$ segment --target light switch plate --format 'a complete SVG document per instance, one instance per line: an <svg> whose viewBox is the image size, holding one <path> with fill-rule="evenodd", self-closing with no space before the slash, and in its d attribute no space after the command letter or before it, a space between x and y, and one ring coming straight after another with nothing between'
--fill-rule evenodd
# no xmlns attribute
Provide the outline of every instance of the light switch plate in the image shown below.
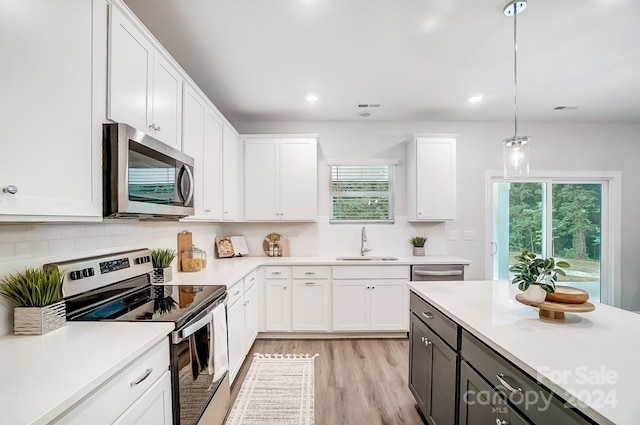
<svg viewBox="0 0 640 425"><path fill-rule="evenodd" d="M466 241L472 241L477 239L476 231L474 230L465 230L463 233L463 239Z"/></svg>
<svg viewBox="0 0 640 425"><path fill-rule="evenodd" d="M455 230L451 230L453 231L450 231L450 238L449 236L450 241L458 241L460 236L459 235L459 231Z"/></svg>

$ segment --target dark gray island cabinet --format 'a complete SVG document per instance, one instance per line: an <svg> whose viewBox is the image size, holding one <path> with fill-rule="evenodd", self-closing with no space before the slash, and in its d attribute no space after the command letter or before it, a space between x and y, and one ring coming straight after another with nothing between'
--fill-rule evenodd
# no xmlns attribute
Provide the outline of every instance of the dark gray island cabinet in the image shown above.
<svg viewBox="0 0 640 425"><path fill-rule="evenodd" d="M475 337L461 326L412 291L410 297L410 338L409 387L423 416L429 425L539 425L572 425L595 424L531 377Z"/></svg>

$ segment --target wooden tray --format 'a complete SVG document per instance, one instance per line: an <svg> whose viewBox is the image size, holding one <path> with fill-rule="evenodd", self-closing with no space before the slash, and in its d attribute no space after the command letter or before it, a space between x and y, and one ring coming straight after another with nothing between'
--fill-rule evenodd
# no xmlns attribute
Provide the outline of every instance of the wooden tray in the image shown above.
<svg viewBox="0 0 640 425"><path fill-rule="evenodd" d="M565 321L565 312L576 313L589 312L595 310L595 306L591 303L587 302L580 304L571 304L546 301L539 303L530 302L523 296L525 295L521 293L516 295L515 299L522 304L539 308L539 317L542 319L557 321Z"/></svg>

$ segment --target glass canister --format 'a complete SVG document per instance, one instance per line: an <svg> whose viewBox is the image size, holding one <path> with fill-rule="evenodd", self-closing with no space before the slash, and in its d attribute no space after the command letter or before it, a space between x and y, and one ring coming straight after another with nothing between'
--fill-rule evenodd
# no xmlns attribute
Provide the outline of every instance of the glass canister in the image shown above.
<svg viewBox="0 0 640 425"><path fill-rule="evenodd" d="M189 249L182 251L182 272L194 272L199 271L206 267L206 252L192 245L193 246Z"/></svg>

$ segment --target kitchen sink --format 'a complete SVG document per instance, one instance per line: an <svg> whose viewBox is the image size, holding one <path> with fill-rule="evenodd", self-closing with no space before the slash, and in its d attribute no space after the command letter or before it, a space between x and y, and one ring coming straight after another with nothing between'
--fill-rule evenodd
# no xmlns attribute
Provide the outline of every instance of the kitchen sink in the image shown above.
<svg viewBox="0 0 640 425"><path fill-rule="evenodd" d="M352 257L336 257L336 260L341 261L396 261L399 259L395 257L372 257L358 256L354 256Z"/></svg>

